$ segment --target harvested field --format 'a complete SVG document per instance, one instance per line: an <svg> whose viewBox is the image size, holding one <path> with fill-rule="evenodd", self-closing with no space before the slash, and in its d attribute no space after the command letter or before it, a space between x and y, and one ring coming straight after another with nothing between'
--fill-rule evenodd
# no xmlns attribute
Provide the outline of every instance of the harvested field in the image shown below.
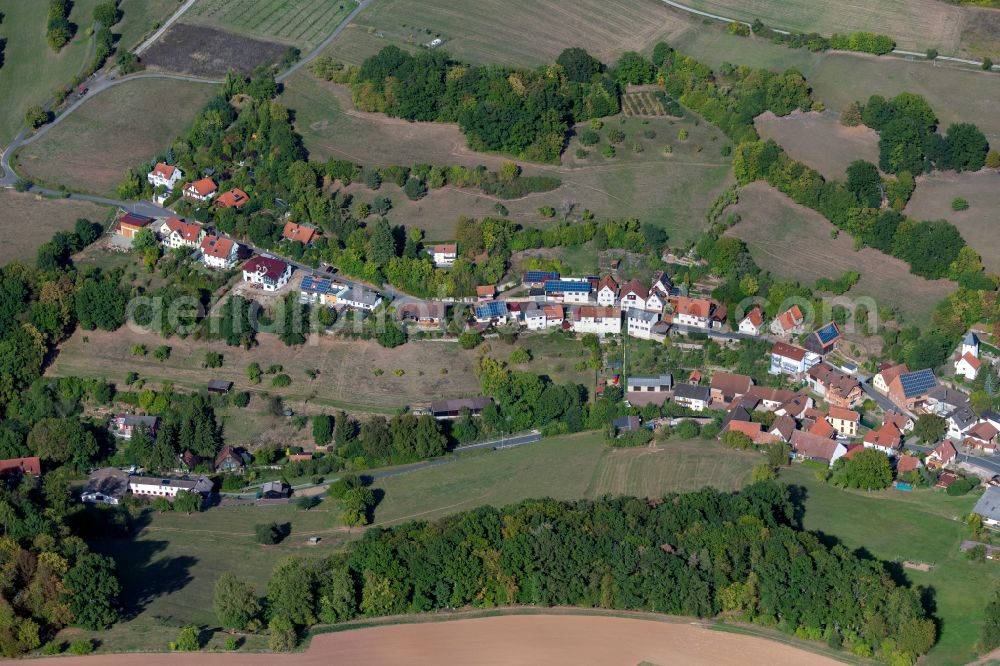
<svg viewBox="0 0 1000 666"><path fill-rule="evenodd" d="M187 129L196 114L217 91L215 85L168 79L137 79L108 89L89 99L71 115L17 153L19 171L39 181L64 185L71 189L106 195L112 194L127 168L145 164Z"/></svg>
<svg viewBox="0 0 1000 666"><path fill-rule="evenodd" d="M83 217L92 221L105 223L110 215L110 208L88 202L64 199L50 199L26 193L17 193L11 190L0 190L0 265L16 259L33 265L38 247L49 240L56 231L73 230L76 219ZM31 233L26 233L26 226L30 226Z"/></svg>
<svg viewBox="0 0 1000 666"><path fill-rule="evenodd" d="M631 216L666 227L674 244L695 238L701 229L704 213L730 179L730 158L720 154L726 139L719 130L703 122L696 126L694 117L689 113L683 120L663 118L634 118L618 117L606 119L602 139L611 128L621 129L626 138L616 149L616 158L602 157L599 146L587 147L587 158L575 158L578 139L572 138L564 154L562 167L522 163L526 174L551 173L564 182L558 190L502 201L514 221L531 224L542 223L536 212L541 205L557 206L568 200L601 216ZM296 112L296 127L314 159L323 160L332 157L376 165L421 163L479 165L495 169L510 158L470 151L457 125L434 123L413 123L379 114L355 111L346 87L320 81L307 73L298 73L287 84L281 101ZM496 214L492 209L497 200L475 191L441 190L414 204L395 196L391 197L408 211L419 208L416 221L422 220L430 237L449 238L460 215ZM351 190L367 201L382 193ZM682 127L690 136L685 142L677 139ZM672 154L662 151L666 144L672 144ZM403 214L402 210L390 212L390 219Z"/></svg>
<svg viewBox="0 0 1000 666"><path fill-rule="evenodd" d="M763 138L774 139L792 157L816 169L828 179L844 180L846 168L855 160L861 159L878 164L878 134L865 126L847 127L839 123L839 114L829 111L821 113L810 112L806 113L797 110L788 116L778 117L769 111L755 118L755 127Z"/></svg>
<svg viewBox="0 0 1000 666"><path fill-rule="evenodd" d="M928 323L935 304L958 286L949 280L930 281L911 274L906 263L871 248L853 251L853 241L847 233L842 233L835 239L830 236L835 227L816 212L794 203L778 191L759 181L742 189L739 204L728 210L740 213L742 221L726 232L745 240L758 265L779 277L796 280L811 286L819 277L836 278L850 270L860 272L861 280L845 295L847 299L865 296L873 298L879 307L897 306L905 323L921 325Z"/></svg>
<svg viewBox="0 0 1000 666"><path fill-rule="evenodd" d="M462 60L474 63L501 63L532 67L553 62L563 49L574 46L583 47L607 64L623 52L632 50L649 52L658 41L671 42L690 19L653 0L578 0L570 5L558 0L521 0L457 3L447 0L376 0L367 6L333 43L327 53L341 61L357 64L387 45L393 44L412 50L439 37L443 42L439 47Z"/></svg>
<svg viewBox="0 0 1000 666"><path fill-rule="evenodd" d="M143 54L143 61L148 69L178 73L201 77L223 77L231 69L247 74L260 63L278 61L287 49L284 44L245 37L206 27L191 25L177 22Z"/></svg>
<svg viewBox="0 0 1000 666"><path fill-rule="evenodd" d="M1000 208L1000 175L997 171L986 169L973 173L937 172L919 177L917 187L905 210L906 214L919 219L947 219L958 228L968 244L978 251L987 270L991 272L1000 272L1000 247L998 243L997 212ZM950 204L954 198L964 198L971 206L965 211L953 211Z"/></svg>
<svg viewBox="0 0 1000 666"><path fill-rule="evenodd" d="M343 21L356 5L355 0L238 0L200 0L181 18L185 23L208 26L242 35L276 41L298 47L304 51L313 48L321 42Z"/></svg>
<svg viewBox="0 0 1000 666"><path fill-rule="evenodd" d="M392 413L401 406L421 404L434 400L479 395L480 387L474 372L474 353L462 350L455 342L412 342L392 350L384 349L375 342L351 341L326 337L299 347L286 347L274 335L260 334L259 345L249 351L212 342L174 339L166 340L150 333L136 332L124 328L116 332L79 331L62 345L48 373L57 376L104 377L113 382L122 382L129 371L135 371L144 379L156 385L170 380L176 387L200 391L211 377L234 380L236 389L282 395L287 401L344 409L349 411ZM273 388L267 375L261 385L250 385L244 370L254 360L264 368L277 362L293 380L287 388ZM161 363L150 356L133 358L130 351L133 344L145 344L151 349L162 344L172 346L171 358ZM212 370L201 368L206 351L221 351L225 362L221 369ZM317 380L310 380L305 373L309 369L317 369L321 372ZM395 370L403 370L402 376L395 376Z"/></svg>

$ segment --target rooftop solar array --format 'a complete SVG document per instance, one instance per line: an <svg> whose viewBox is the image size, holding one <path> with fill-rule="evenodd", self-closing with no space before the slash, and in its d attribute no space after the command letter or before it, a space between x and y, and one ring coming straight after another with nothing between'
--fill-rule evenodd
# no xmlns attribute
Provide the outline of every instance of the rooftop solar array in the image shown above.
<svg viewBox="0 0 1000 666"><path fill-rule="evenodd" d="M550 280L557 280L561 277L559 273L547 271L527 271L524 275L524 282L531 283L541 283Z"/></svg>
<svg viewBox="0 0 1000 666"><path fill-rule="evenodd" d="M816 330L816 335L824 345L826 345L840 337L840 333L835 323L831 322L817 331Z"/></svg>
<svg viewBox="0 0 1000 666"><path fill-rule="evenodd" d="M480 319L503 317L508 314L507 306L505 301L492 301L475 306L476 317Z"/></svg>
<svg viewBox="0 0 1000 666"><path fill-rule="evenodd" d="M899 377L904 393L907 397L911 397L925 393L929 391L937 385L936 379L933 373L930 369L926 369L903 374Z"/></svg>
<svg viewBox="0 0 1000 666"><path fill-rule="evenodd" d="M564 292L587 293L591 290L591 284L587 281L549 280L545 282L545 288L546 292Z"/></svg>

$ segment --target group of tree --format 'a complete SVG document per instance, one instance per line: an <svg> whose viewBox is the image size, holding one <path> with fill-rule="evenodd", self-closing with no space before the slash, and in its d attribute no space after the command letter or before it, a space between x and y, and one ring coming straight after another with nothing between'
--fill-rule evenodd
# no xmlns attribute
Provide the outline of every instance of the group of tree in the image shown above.
<svg viewBox="0 0 1000 666"><path fill-rule="evenodd" d="M408 413L400 414L388 419L382 416L375 415L360 423L353 421L342 412L335 418L334 435L338 455L346 459L362 459L367 467L407 463L436 457L446 453L448 440L440 422L429 416L416 416Z"/></svg>
<svg viewBox="0 0 1000 666"><path fill-rule="evenodd" d="M835 33L827 37L815 32L806 33L775 30L765 25L759 18L754 20L746 34L748 36L751 31L754 35L768 39L794 49L803 48L816 52L833 49L884 55L892 52L895 47L895 42L890 36L861 31L843 35Z"/></svg>
<svg viewBox="0 0 1000 666"><path fill-rule="evenodd" d="M48 0L48 8L46 30L46 41L51 48L57 52L71 40L75 31L75 26L69 22L69 13L71 6L70 0Z"/></svg>
<svg viewBox="0 0 1000 666"><path fill-rule="evenodd" d="M267 588L266 606L269 619L287 639L288 626L300 631L315 623L471 606L488 607L516 604L543 606L568 605L708 617L724 613L890 662L910 665L933 645L937 634L916 590L897 585L879 561L855 555L842 545L828 546L815 535L797 530L788 489L771 482L758 482L733 495L708 489L651 502L627 497L585 501L528 500L500 509L485 507L432 522L415 522L388 529L371 529L347 550L324 559L287 558L276 565ZM238 629L262 625L264 614L248 588L227 578L224 599L217 593L217 613L225 625Z"/></svg>

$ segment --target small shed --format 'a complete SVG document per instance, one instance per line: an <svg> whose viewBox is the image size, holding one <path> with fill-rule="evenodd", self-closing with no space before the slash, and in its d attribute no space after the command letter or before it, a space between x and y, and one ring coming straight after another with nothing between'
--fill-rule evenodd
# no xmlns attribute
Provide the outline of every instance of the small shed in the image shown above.
<svg viewBox="0 0 1000 666"><path fill-rule="evenodd" d="M287 485L280 481L273 481L263 484L261 491L261 495L263 499L280 499L287 498L290 494L290 490Z"/></svg>
<svg viewBox="0 0 1000 666"><path fill-rule="evenodd" d="M213 379L209 381L207 386L210 393L226 394L233 388L233 382L224 380Z"/></svg>

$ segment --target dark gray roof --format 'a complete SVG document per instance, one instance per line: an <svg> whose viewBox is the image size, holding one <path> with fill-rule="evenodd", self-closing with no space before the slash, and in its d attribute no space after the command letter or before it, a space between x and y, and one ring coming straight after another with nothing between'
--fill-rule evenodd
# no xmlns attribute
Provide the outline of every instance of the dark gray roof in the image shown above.
<svg viewBox="0 0 1000 666"><path fill-rule="evenodd" d="M433 413L438 413L455 411L459 411L464 408L472 410L480 410L492 403L492 398L484 396L479 397L456 399L432 402L430 408Z"/></svg>
<svg viewBox="0 0 1000 666"><path fill-rule="evenodd" d="M674 396L691 400L700 400L708 402L710 395L710 390L708 387L690 384L678 384L674 390Z"/></svg>
<svg viewBox="0 0 1000 666"><path fill-rule="evenodd" d="M1000 488L991 486L987 488L985 492L973 508L971 512L993 521L1000 521Z"/></svg>
<svg viewBox="0 0 1000 666"><path fill-rule="evenodd" d="M635 308L629 308L627 312L627 317L630 319L635 319L648 322L652 324L657 322L659 319L659 315L654 312L642 310Z"/></svg>
<svg viewBox="0 0 1000 666"><path fill-rule="evenodd" d="M961 429L964 430L975 424L979 419L967 403L958 407L948 414L946 418L954 420L955 424Z"/></svg>
<svg viewBox="0 0 1000 666"><path fill-rule="evenodd" d="M155 416L127 414L118 417L122 418L124 425L129 426L145 425L151 429L157 425L159 417Z"/></svg>
<svg viewBox="0 0 1000 666"><path fill-rule="evenodd" d="M669 372L655 377L646 377L634 376L628 378L628 386L638 386L647 387L652 386L656 387L661 386L665 386L669 387L673 385L672 375Z"/></svg>
<svg viewBox="0 0 1000 666"><path fill-rule="evenodd" d="M625 416L617 418L613 421L614 428L618 431L633 431L638 430L641 425L640 417L633 415L631 416Z"/></svg>
<svg viewBox="0 0 1000 666"><path fill-rule="evenodd" d="M108 467L96 470L90 474L88 481L83 491L84 495L99 493L109 497L122 498L127 491L129 478L128 473L115 468Z"/></svg>

